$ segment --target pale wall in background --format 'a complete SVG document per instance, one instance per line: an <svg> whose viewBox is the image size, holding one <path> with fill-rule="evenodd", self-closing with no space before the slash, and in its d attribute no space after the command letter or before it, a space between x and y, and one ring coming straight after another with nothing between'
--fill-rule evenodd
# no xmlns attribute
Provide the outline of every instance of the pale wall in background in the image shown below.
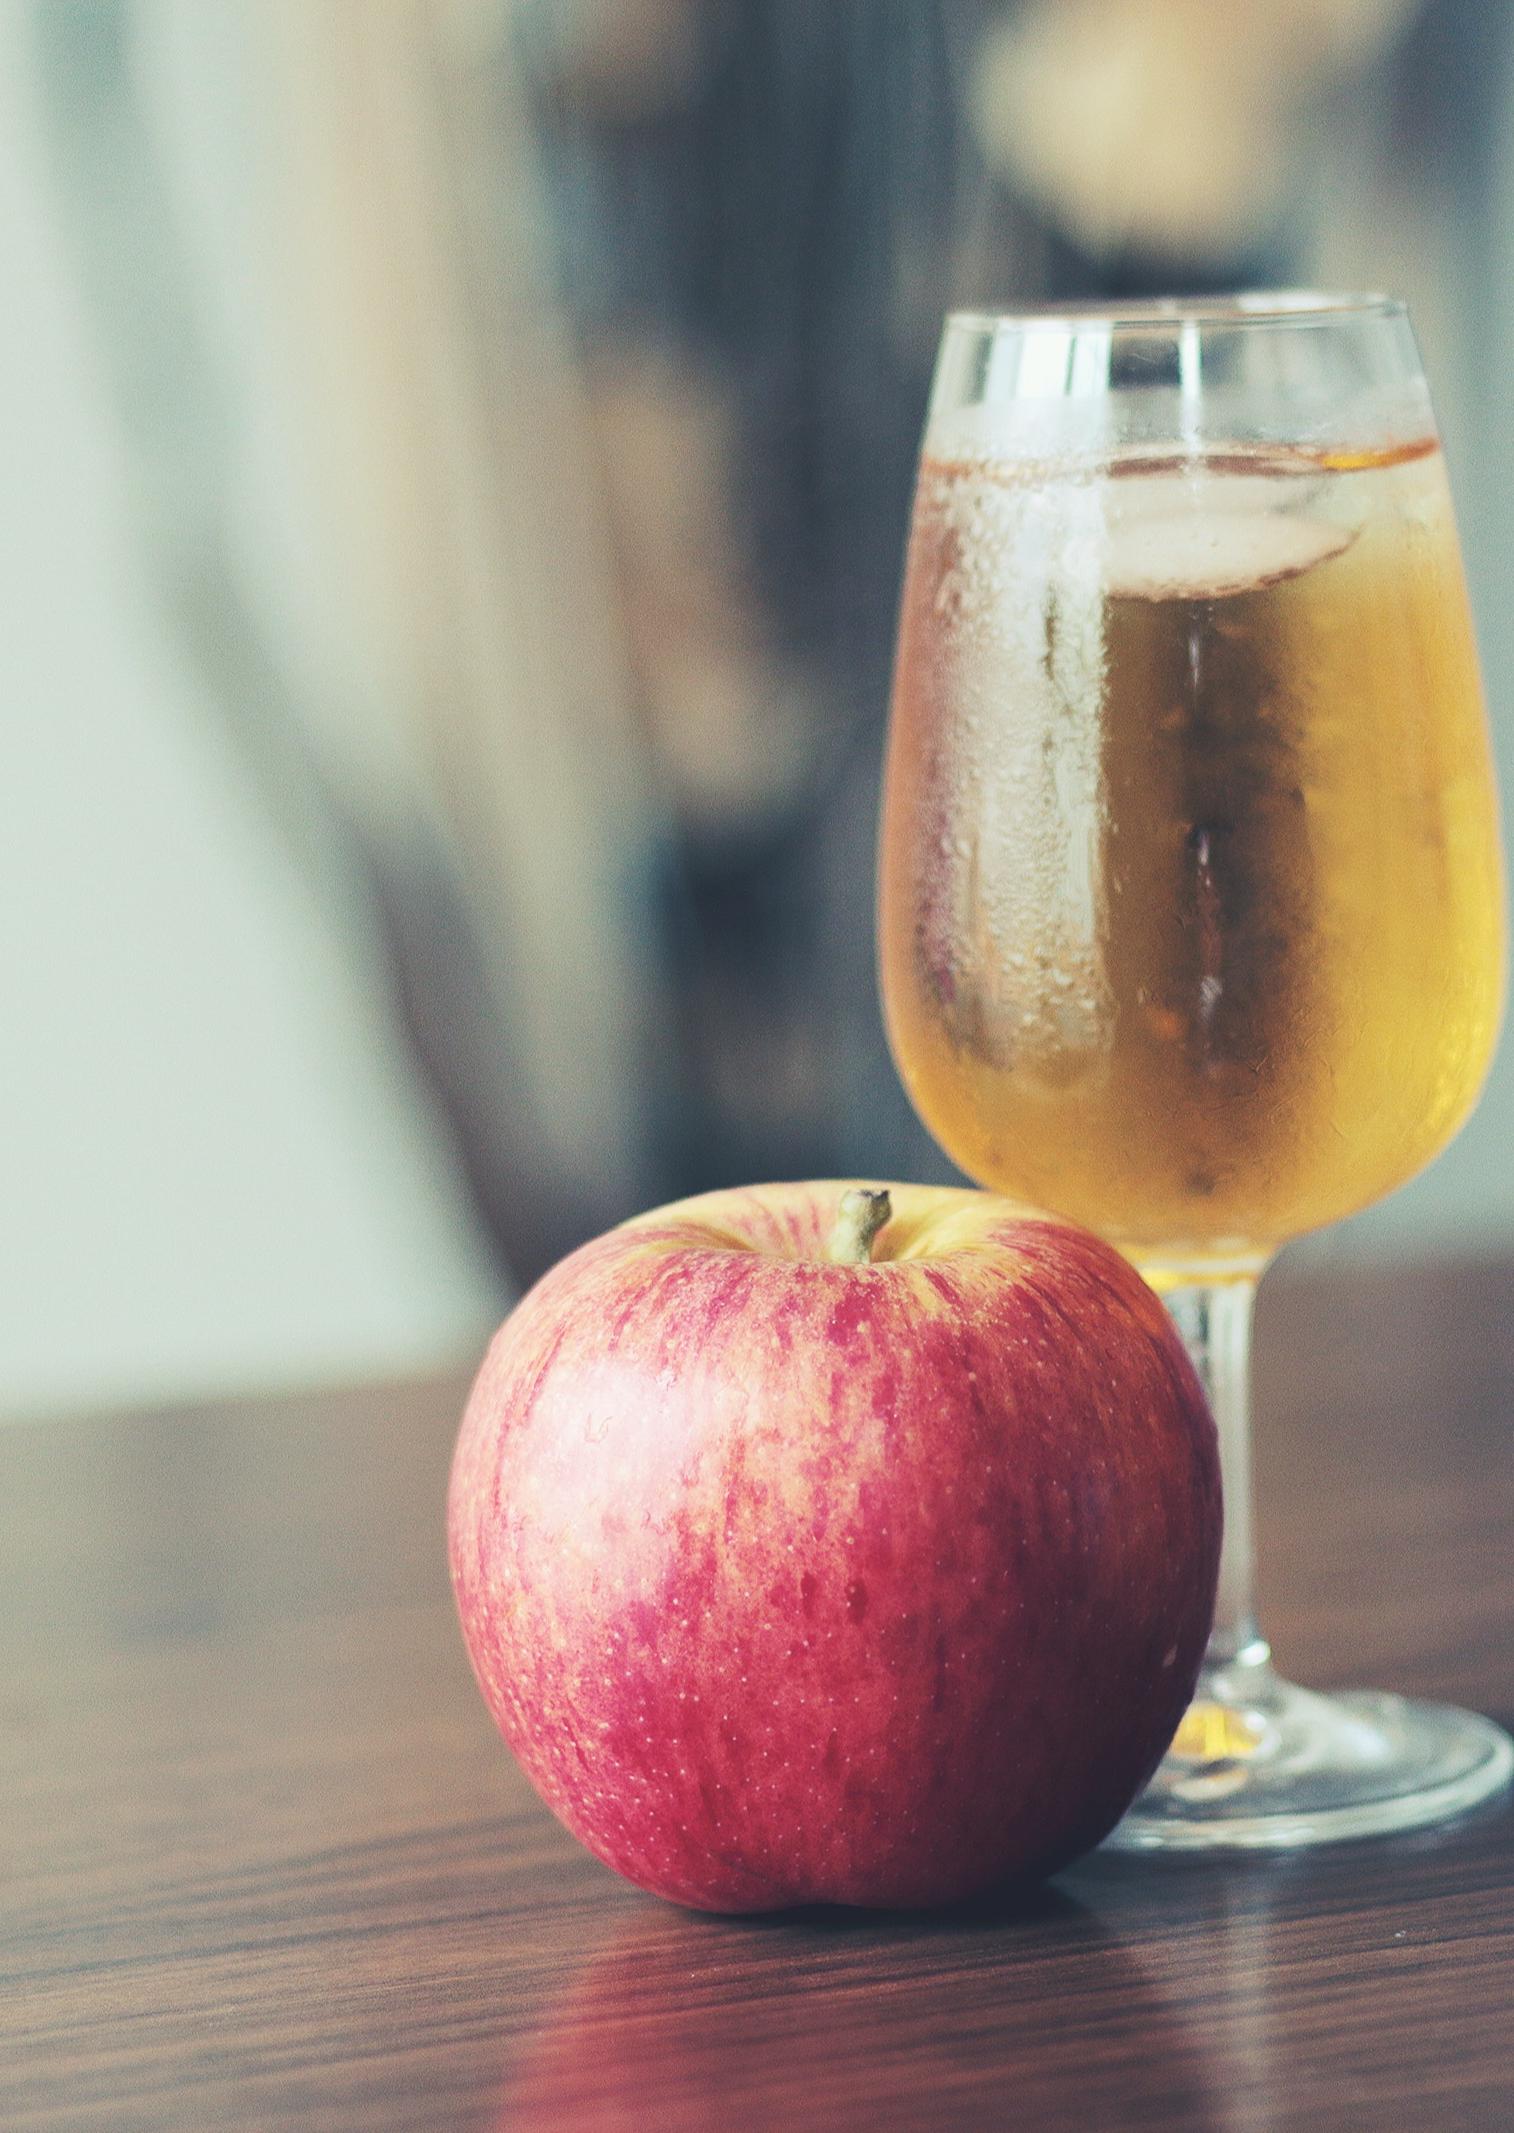
<svg viewBox="0 0 1514 2133"><path fill-rule="evenodd" d="M117 442L60 235L13 11L0 4L0 636L0 712L7 741L0 807L0 1416L414 1368L475 1353L503 1301L440 1131L405 1070L364 942L312 894L247 791L187 668L160 630L131 552Z"/></svg>

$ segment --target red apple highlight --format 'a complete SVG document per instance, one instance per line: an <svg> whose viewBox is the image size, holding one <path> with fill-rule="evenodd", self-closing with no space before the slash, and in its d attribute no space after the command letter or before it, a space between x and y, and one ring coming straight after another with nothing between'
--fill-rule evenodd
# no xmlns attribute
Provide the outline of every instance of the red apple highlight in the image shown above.
<svg viewBox="0 0 1514 2133"><path fill-rule="evenodd" d="M1212 1617L1222 1524L1215 1429L1177 1333L1151 1291L1109 1246L984 1193L897 1186L875 1192L831 1182L716 1193L643 1216L575 1252L539 1282L497 1334L469 1400L452 1469L448 1526L454 1587L469 1655L494 1719L544 1800L599 1858L647 1890L710 1911L760 1911L804 1903L915 1907L960 1899L1051 1873L1107 1835L1163 1754L1192 1691Z"/></svg>

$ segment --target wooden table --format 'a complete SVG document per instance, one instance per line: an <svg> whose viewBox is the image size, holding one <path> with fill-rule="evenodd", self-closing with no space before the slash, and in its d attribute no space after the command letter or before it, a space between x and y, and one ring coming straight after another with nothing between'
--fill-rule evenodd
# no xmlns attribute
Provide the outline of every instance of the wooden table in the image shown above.
<svg viewBox="0 0 1514 2133"><path fill-rule="evenodd" d="M405 2129L492 2127L882 2129L912 2127L1514 2128L1514 1823L1502 1808L1440 1834L1239 1863L1091 1859L1024 1910L932 1919L809 1916L749 1923L688 1916L624 1887L578 1849L536 1802L490 1729L467 1672L446 1589L439 1506L461 1388L438 1384L0 1430L0 2126L21 2129ZM1355 1678L1461 1700L1514 1720L1514 1268L1482 1267L1348 1285L1279 1286L1263 1304L1259 1499L1269 1621L1284 1664L1321 1686Z"/></svg>

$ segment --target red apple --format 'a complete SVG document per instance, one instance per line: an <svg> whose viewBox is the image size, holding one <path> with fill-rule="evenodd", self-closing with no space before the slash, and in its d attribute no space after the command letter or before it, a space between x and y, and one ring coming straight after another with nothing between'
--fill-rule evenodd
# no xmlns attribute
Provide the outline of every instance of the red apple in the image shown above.
<svg viewBox="0 0 1514 2133"><path fill-rule="evenodd" d="M1212 1617L1222 1520L1215 1426L1171 1321L1133 1269L1097 1239L978 1192L818 1183L715 1193L643 1216L573 1253L538 1284L497 1334L470 1398L451 1474L449 1529L454 1587L469 1654L494 1719L544 1799L592 1852L644 1889L711 1911L759 1911L808 1902L912 1907L962 1898L1053 1872L1109 1832L1163 1754L1192 1691Z"/></svg>

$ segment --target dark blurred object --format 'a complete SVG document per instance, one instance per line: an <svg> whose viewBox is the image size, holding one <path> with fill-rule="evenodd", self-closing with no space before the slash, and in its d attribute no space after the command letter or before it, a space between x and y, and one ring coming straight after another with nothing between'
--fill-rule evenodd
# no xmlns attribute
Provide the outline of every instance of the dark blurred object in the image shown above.
<svg viewBox="0 0 1514 2133"><path fill-rule="evenodd" d="M674 816L658 882L656 921L678 1044L668 1064L657 1167L670 1193L753 1177L845 1172L951 1175L906 1108L882 1046L871 963L872 835L903 536L936 335L948 305L1268 282L1287 273L1290 234L1267 219L1236 249L1148 252L1123 240L1095 255L1001 181L981 114L983 56L1007 12L976 0L923 9L908 0L647 0L613 11L541 0L527 12L529 71L549 188L559 283L582 345L602 442L618 569L641 706ZM660 454L625 451L627 429L660 436Z"/></svg>

